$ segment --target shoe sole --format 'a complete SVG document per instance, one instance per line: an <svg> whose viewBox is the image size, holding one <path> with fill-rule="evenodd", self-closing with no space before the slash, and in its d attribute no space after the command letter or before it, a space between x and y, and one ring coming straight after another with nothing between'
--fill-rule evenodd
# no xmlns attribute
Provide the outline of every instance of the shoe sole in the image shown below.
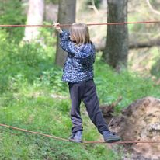
<svg viewBox="0 0 160 160"><path fill-rule="evenodd" d="M69 140L69 141L77 143L82 143L82 141L77 141L70 139Z"/></svg>
<svg viewBox="0 0 160 160"><path fill-rule="evenodd" d="M120 141L122 139L108 139L106 140L105 141L105 142L110 143L112 143Z"/></svg>

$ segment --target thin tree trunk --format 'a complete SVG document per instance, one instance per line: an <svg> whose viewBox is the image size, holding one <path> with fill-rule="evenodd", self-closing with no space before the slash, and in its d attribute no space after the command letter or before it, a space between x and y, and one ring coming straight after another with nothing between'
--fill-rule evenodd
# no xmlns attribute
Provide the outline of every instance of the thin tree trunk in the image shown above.
<svg viewBox="0 0 160 160"><path fill-rule="evenodd" d="M76 4L76 0L59 0L59 4L58 19L58 23L65 24L70 24L75 22L75 16ZM59 45L60 40L58 35L57 40L57 45L56 60L56 64L60 66L63 66L65 60L67 55L68 54L64 52Z"/></svg>
<svg viewBox="0 0 160 160"><path fill-rule="evenodd" d="M107 28L107 36L106 47L103 53L103 58L108 64L114 68L116 68L122 66L122 65L126 67L127 65L128 44L128 33L127 24L123 24L125 25L108 25ZM129 0L108 0L108 15L107 22L110 23L123 22L127 22L127 1Z"/></svg>
<svg viewBox="0 0 160 160"><path fill-rule="evenodd" d="M43 19L44 5L44 1L42 0L29 0L29 8L27 18L27 25L42 25L43 23ZM37 39L37 38L39 34L38 28L36 27L26 27L25 31L25 35L24 40L32 41L33 40Z"/></svg>
<svg viewBox="0 0 160 160"><path fill-rule="evenodd" d="M103 8L107 8L107 0L102 0L102 4Z"/></svg>

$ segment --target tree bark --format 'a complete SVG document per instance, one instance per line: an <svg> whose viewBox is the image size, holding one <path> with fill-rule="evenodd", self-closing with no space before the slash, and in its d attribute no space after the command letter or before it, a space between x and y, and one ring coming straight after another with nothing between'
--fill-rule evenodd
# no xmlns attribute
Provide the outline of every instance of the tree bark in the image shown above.
<svg viewBox="0 0 160 160"><path fill-rule="evenodd" d="M127 24L123 24L125 25L108 25L107 28L107 36L106 47L103 53L103 58L108 64L114 68L121 67L119 66L123 66L127 67L127 63L128 45L128 33ZM108 0L108 11L107 22L110 23L122 22L127 22L127 1L129 0Z"/></svg>
<svg viewBox="0 0 160 160"><path fill-rule="evenodd" d="M27 18L27 25L42 25L43 23L43 19L44 5L44 1L42 0L29 0L29 8ZM33 40L37 39L37 38L39 34L38 28L36 27L26 27L25 30L25 35L24 40L32 41Z"/></svg>
<svg viewBox="0 0 160 160"><path fill-rule="evenodd" d="M58 23L65 24L70 24L75 22L75 16L76 4L76 0L59 0L59 4L58 17ZM60 66L63 66L65 60L67 55L61 48L59 45L60 40L58 35L57 38L57 45L56 60L56 64Z"/></svg>

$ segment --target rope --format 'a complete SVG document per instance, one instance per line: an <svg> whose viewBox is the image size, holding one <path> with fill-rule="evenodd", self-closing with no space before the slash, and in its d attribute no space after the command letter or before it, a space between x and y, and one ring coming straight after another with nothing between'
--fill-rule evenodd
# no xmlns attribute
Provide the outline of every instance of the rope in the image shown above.
<svg viewBox="0 0 160 160"><path fill-rule="evenodd" d="M159 23L160 23L160 21L140 21L138 22L125 22L111 23L90 23L86 24L89 26L100 25L117 25L132 24L145 24L156 23L154 24ZM53 25L0 25L0 27L53 27ZM60 24L60 27L69 27L73 24Z"/></svg>
<svg viewBox="0 0 160 160"><path fill-rule="evenodd" d="M9 126L4 124L0 124L0 126L13 129L16 130L29 133L34 134L41 135L45 137L51 138L62 141L69 142L70 142L70 141L64 138L54 136L38 132L32 131L30 131L16 127ZM155 144L159 144L160 142L160 141L117 141L119 142L115 142L111 144L129 144L144 143ZM107 142L101 141L84 141L81 143L86 144L102 144Z"/></svg>

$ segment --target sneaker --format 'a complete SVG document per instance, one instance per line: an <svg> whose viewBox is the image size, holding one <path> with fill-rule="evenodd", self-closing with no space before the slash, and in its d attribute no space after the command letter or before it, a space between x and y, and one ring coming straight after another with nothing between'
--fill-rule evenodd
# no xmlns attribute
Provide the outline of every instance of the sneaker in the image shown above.
<svg viewBox="0 0 160 160"><path fill-rule="evenodd" d="M110 143L116 142L121 140L121 138L114 133L113 133L109 131L103 131L103 137L105 142Z"/></svg>
<svg viewBox="0 0 160 160"><path fill-rule="evenodd" d="M69 137L69 141L75 142L78 143L82 143L82 131L77 131L76 133L72 133L72 135L73 136Z"/></svg>

